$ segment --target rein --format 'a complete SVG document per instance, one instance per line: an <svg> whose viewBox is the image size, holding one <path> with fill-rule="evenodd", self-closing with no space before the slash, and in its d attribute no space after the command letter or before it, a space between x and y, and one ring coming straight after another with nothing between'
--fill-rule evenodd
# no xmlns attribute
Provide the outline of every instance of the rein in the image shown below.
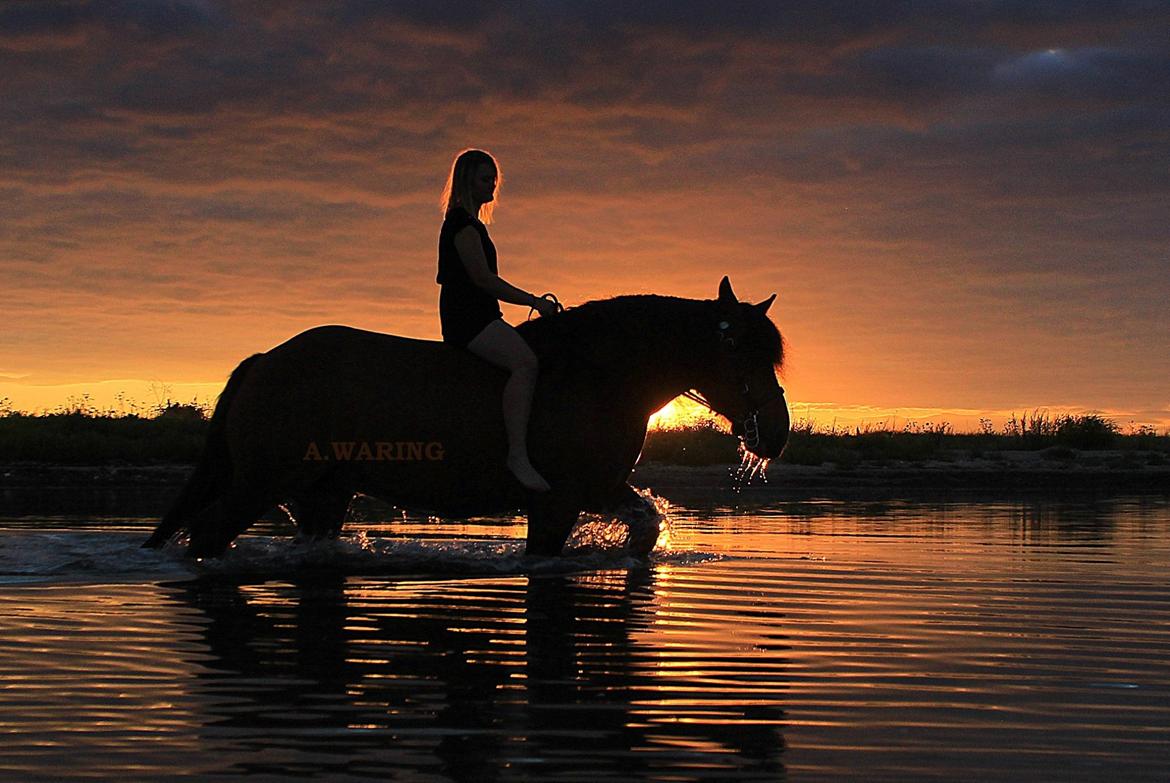
<svg viewBox="0 0 1170 783"><path fill-rule="evenodd" d="M565 310L563 306L552 292L547 292L539 296L539 298L549 300L555 304L558 312ZM535 307L530 307L526 320L531 320L532 316L535 311Z"/></svg>

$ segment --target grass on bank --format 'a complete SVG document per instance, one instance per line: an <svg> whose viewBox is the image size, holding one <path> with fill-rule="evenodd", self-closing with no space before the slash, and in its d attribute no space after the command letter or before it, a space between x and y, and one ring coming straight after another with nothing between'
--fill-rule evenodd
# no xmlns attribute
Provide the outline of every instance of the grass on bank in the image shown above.
<svg viewBox="0 0 1170 783"><path fill-rule="evenodd" d="M1116 450L1131 454L1135 465L1170 463L1170 433L1159 433L1149 426L1132 426L1126 429L1097 414L1072 415L1039 411L1012 417L1000 429L983 419L979 431L956 433L949 424L908 424L900 429L874 425L849 428L798 421L794 425L781 463L812 465L830 464L848 468L864 462L888 463L971 458L995 459L1006 451L1038 451L1050 459L1074 461L1083 451ZM208 411L202 405L165 400L149 410L98 410L84 397L56 411L33 414L14 411L6 399L0 398L0 463L25 462L70 465L131 464L192 464L198 460L207 431ZM738 440L710 422L683 427L650 431L644 446L641 460L683 465L739 464Z"/></svg>
<svg viewBox="0 0 1170 783"><path fill-rule="evenodd" d="M25 462L70 465L132 464L193 464L199 459L207 432L208 412L196 403L163 402L151 409L130 412L97 409L84 396L53 412L35 414L13 411L5 398L0 400L0 464Z"/></svg>
<svg viewBox="0 0 1170 783"><path fill-rule="evenodd" d="M1170 460L1170 433L1158 433L1154 428L1140 424L1124 430L1111 420L1096 414L1053 414L1039 411L1012 417L999 429L983 419L978 432L955 432L950 424L910 423L899 430L878 424L851 428L800 421L794 423L781 463L808 465L832 464L849 468L864 461L877 463L943 461L973 458L995 459L1004 452L1034 451L1054 460L1075 460L1079 452L1115 450L1133 453L1140 464L1167 464ZM699 425L650 432L642 453L643 460L692 465L739 463L738 440L711 424Z"/></svg>

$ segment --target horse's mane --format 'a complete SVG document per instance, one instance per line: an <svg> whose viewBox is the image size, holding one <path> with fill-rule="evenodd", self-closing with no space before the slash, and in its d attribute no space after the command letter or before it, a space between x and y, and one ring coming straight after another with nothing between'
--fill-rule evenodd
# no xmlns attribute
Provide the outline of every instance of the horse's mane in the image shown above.
<svg viewBox="0 0 1170 783"><path fill-rule="evenodd" d="M623 347L640 337L664 332L677 334L681 331L693 342L701 341L708 331L714 333L717 302L651 294L633 294L588 301L552 316L538 318L518 324L517 329L542 359L573 352L574 348L581 346ZM741 349L771 363L778 369L783 365L784 343L781 334L766 314L760 313L759 318L749 317L744 324L747 328Z"/></svg>

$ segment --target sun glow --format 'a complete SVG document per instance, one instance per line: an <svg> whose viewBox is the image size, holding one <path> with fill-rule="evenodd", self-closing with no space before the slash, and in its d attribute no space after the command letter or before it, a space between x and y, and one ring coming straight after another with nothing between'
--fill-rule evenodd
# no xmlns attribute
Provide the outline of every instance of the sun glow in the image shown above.
<svg viewBox="0 0 1170 783"><path fill-rule="evenodd" d="M718 418L708 410L684 397L680 396L675 398L650 416L648 426L649 430L665 430L683 428L707 423L718 422Z"/></svg>

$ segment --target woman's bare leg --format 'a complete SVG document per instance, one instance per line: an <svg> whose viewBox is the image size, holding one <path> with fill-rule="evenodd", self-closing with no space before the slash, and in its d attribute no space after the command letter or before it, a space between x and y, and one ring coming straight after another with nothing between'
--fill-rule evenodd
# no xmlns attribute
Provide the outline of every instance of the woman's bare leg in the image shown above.
<svg viewBox="0 0 1170 783"><path fill-rule="evenodd" d="M503 412L509 444L508 467L523 485L532 491L549 491L549 485L530 463L526 444L528 420L538 371L538 360L528 345L515 329L500 318L488 324L467 346L472 353L496 365L509 370L511 374L503 390Z"/></svg>

